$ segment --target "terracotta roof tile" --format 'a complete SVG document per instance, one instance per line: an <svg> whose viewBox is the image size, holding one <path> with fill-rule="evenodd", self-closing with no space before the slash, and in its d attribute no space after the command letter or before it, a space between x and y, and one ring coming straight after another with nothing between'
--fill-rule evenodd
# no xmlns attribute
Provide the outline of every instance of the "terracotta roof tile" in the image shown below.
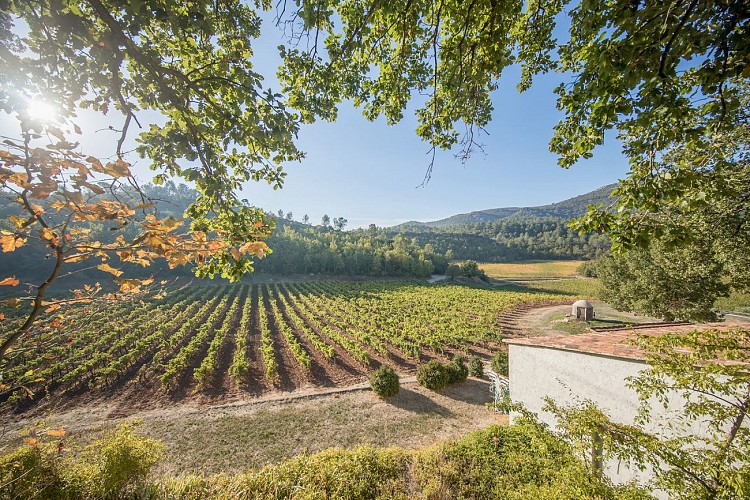
<svg viewBox="0 0 750 500"><path fill-rule="evenodd" d="M512 345L522 345L555 349L592 354L596 354L623 358L640 360L644 359L643 351L627 342L639 334L652 335L660 335L668 333L682 333L697 330L705 330L714 329L722 331L732 327L746 327L750 328L750 324L705 323L698 324L655 325L642 328L634 328L630 327L599 332L553 336L544 336L508 339L504 339L505 343Z"/></svg>

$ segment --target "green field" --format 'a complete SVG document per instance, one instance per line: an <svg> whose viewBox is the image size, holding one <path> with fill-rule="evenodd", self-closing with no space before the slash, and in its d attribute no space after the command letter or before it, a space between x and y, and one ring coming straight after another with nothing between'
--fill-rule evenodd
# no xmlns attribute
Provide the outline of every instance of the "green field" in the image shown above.
<svg viewBox="0 0 750 500"><path fill-rule="evenodd" d="M598 279L584 278L578 279L552 280L530 280L519 283L519 290L527 290L539 293L544 293L559 294L589 300L598 300L601 292L601 284Z"/></svg>
<svg viewBox="0 0 750 500"><path fill-rule="evenodd" d="M144 398L164 396L177 397L203 392L215 395L239 390L255 394L279 388L290 389L304 385L337 386L363 379L369 371L385 363L407 371L426 359L473 353L489 354L487 348L501 339L500 316L521 304L545 302L556 298L553 294L530 290L526 292L466 287L458 285L433 285L412 281L319 281L210 287L194 286L177 291L160 300L121 303L104 309L82 307L64 315L64 331L50 334L65 339L50 347L36 348L37 335L28 335L3 379L16 381L34 393L33 399L72 395L139 386ZM31 393L23 388L13 392L12 398L24 402Z"/></svg>

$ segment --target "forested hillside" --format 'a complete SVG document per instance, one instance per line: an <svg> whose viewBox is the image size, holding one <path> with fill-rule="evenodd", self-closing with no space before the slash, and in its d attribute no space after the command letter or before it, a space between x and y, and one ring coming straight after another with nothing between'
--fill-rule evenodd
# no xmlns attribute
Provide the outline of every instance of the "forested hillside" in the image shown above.
<svg viewBox="0 0 750 500"><path fill-rule="evenodd" d="M439 253L446 254L449 260L464 260L468 259L486 262L506 262L535 259L584 258L595 258L608 250L609 244L606 236L593 233L581 235L567 227L568 220L549 217L515 217L491 222L458 225L443 228L415 227L401 230L397 233L414 240L420 245L430 244Z"/></svg>
<svg viewBox="0 0 750 500"><path fill-rule="evenodd" d="M532 259L591 258L601 255L609 248L606 236L594 234L580 235L567 227L569 218L583 214L587 205L602 202L603 193L611 191L611 185L590 193L545 207L490 210L498 217L507 212L507 216L486 222L466 223L443 227L416 224L385 228L371 226L367 229L343 230L343 226L315 225L290 220L291 214L267 217L275 221L276 228L268 243L274 252L256 264L256 272L275 274L324 274L378 276L405 276L422 277L444 272L450 260L474 260L488 262L507 262ZM30 240L26 252L5 253L0 264L0 273L16 276L23 281L37 281L50 273L51 262L44 258L45 247ZM186 186L169 182L162 186L146 185L143 191L155 202L161 216L181 217L196 193ZM114 266L126 271L130 276L145 277L154 274L160 277L191 276L190 268L169 269L162 261L145 268L114 262ZM135 236L136 227L114 230L105 222L91 222L88 226L101 242L112 242L116 234ZM67 271L77 278L102 279L106 276L94 266L71 264ZM0 217L6 222L17 206L6 197L0 197ZM463 216L455 216L447 220L464 220ZM40 263L50 262L49 266Z"/></svg>
<svg viewBox="0 0 750 500"><path fill-rule="evenodd" d="M392 234L376 228L365 230L342 231L322 226L313 226L280 219L273 235L267 242L274 252L256 266L256 271L278 274L336 274L378 276L409 276L422 277L444 272L448 263L445 252L435 251L429 241L421 241L398 233Z"/></svg>

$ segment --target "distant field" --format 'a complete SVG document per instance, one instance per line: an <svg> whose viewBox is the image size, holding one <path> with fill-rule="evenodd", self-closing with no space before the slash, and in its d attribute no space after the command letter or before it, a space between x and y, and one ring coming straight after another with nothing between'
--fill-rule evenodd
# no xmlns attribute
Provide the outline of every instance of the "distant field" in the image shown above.
<svg viewBox="0 0 750 500"><path fill-rule="evenodd" d="M207 287L194 286L169 294L163 300L125 303L99 310L82 307L66 315L66 327L60 345L38 349L33 335L22 344L23 354L6 372L6 380L17 380L35 393L34 400L53 398L67 399L94 393L105 397L125 390L138 402L173 400L200 394L221 397L225 395L253 394L312 386L344 386L364 379L371 370L385 363L404 371L413 371L418 363L434 358L445 359L458 353L490 356L502 337L502 316L522 304L550 302L561 297L536 291L481 289L456 285L432 285L414 281L324 281ZM10 396L23 404L30 393L23 389L8 391L6 386L3 400Z"/></svg>
<svg viewBox="0 0 750 500"><path fill-rule="evenodd" d="M574 296L578 299L597 300L599 299L601 284L599 279L587 278L579 279L525 281L519 284L524 288L518 287L519 290L526 288L532 291L542 293L561 294L570 296Z"/></svg>
<svg viewBox="0 0 750 500"><path fill-rule="evenodd" d="M560 260L558 261L533 261L513 263L484 263L480 264L480 268L484 270L487 275L494 278L557 278L572 277L576 276L576 269L584 261L576 260Z"/></svg>

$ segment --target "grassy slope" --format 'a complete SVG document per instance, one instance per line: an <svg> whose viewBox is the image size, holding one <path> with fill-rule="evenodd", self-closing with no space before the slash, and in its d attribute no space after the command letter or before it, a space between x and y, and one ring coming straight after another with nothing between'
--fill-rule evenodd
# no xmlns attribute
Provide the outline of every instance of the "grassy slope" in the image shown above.
<svg viewBox="0 0 750 500"><path fill-rule="evenodd" d="M350 450L335 448L311 455L303 454L291 460L238 474L163 476L148 475L149 471L158 460L160 447L157 441L140 438L129 428L122 428L82 450L72 451L68 442L59 452L59 438L42 438L41 442L25 446L0 458L0 482L6 488L0 491L0 498L152 498L156 499L325 498L424 498L437 499L460 498L506 498L525 499L552 498L643 498L643 492L615 488L596 475L590 473L569 444L556 437L535 421L521 419L510 427L495 426L418 451L363 446Z"/></svg>
<svg viewBox="0 0 750 500"><path fill-rule="evenodd" d="M193 475L154 481L144 492L146 497L191 499L206 498L460 498L614 498L623 493L588 473L582 462L575 458L571 448L536 424L524 423L508 427L494 426L459 439L414 452L396 448L381 449L364 446L352 450L332 449L313 455L303 455L289 461L242 474L211 476Z"/></svg>
<svg viewBox="0 0 750 500"><path fill-rule="evenodd" d="M578 266L583 262L579 260L555 260L551 261L532 261L512 263L484 263L479 266L485 271L488 276L495 278L555 278L574 277Z"/></svg>

